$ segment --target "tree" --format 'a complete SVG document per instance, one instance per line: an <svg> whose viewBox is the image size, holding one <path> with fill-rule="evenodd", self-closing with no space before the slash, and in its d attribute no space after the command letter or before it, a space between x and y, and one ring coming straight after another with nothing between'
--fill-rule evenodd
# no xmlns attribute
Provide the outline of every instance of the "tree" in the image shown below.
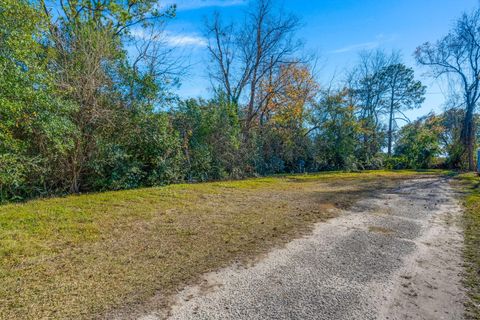
<svg viewBox="0 0 480 320"><path fill-rule="evenodd" d="M49 22L48 35L49 67L55 75L55 84L63 99L77 106L70 116L77 129L72 136L75 147L65 160L65 174L71 192L80 192L89 172L89 164L94 158L98 150L97 142L101 136L115 130L121 122L122 108L144 107L153 108L152 104L158 99L157 93L160 89L155 72L146 67L151 56L142 51L135 62L143 59L145 72L142 74L139 69L129 65L124 42L129 40L133 27L145 29L164 19L174 15L174 6L161 12L155 8L156 1L152 0L106 1L83 0L75 1L54 1L38 0ZM134 95L135 90L143 93ZM51 14L53 10L57 11L55 15Z"/></svg>
<svg viewBox="0 0 480 320"><path fill-rule="evenodd" d="M444 129L442 125L442 118L433 114L432 113L402 127L399 132L395 147L395 156L401 158L405 163L406 167L415 169L424 168L424 169L432 167L434 161L442 152L440 135L443 133Z"/></svg>
<svg viewBox="0 0 480 320"><path fill-rule="evenodd" d="M242 164L242 158L239 152L239 129L238 116L232 104L227 102L226 96L220 96L208 101L191 99L181 102L174 112L174 125L179 132L182 140L182 146L185 157L188 181L200 181L229 178L238 178L243 175Z"/></svg>
<svg viewBox="0 0 480 320"><path fill-rule="evenodd" d="M267 96L264 106L261 110L259 117L260 124L270 121L279 122L283 119L283 122L292 121L296 121L301 125L303 122L303 118L306 106L311 103L318 92L319 86L315 80L307 64L294 63L296 64L288 64L280 66L276 73L272 75L260 83L260 87L258 90L262 92L261 94Z"/></svg>
<svg viewBox="0 0 480 320"><path fill-rule="evenodd" d="M305 125L309 110L319 90L319 85L315 80L308 65L300 64L289 64L280 67L277 73L268 78L266 82L262 82L259 91L271 91L268 95L259 117L259 134L261 136L264 164L268 168L260 171L276 173L286 170L292 172L302 171L306 162L309 142Z"/></svg>
<svg viewBox="0 0 480 320"><path fill-rule="evenodd" d="M461 143L461 134L463 125L463 121L465 117L465 112L463 108L450 108L440 115L439 116L442 121L443 130L440 136L440 142L446 155L447 155L446 164L449 168L465 169L465 163L462 158L463 158L464 149Z"/></svg>
<svg viewBox="0 0 480 320"><path fill-rule="evenodd" d="M298 58L294 57L301 45L294 37L299 25L299 19L293 15L275 11L273 0L257 0L246 15L244 24L238 25L224 25L219 14L215 14L213 20L206 23L207 36L209 40L208 47L212 63L210 71L210 76L215 88L219 89L226 94L228 102L240 106L244 101L245 107L241 111L244 137L247 141L250 129L257 120L266 101L274 91L270 90L264 91L259 90L261 84L267 82L269 77L276 73L281 67L298 62Z"/></svg>
<svg viewBox="0 0 480 320"><path fill-rule="evenodd" d="M474 160L475 136L475 131L474 114L480 95L480 8L469 14L463 14L449 34L434 44L426 43L416 49L415 55L417 60L421 65L428 66L436 78L444 76L448 77L456 83L455 89L459 89L463 94L463 105L465 112L460 139L464 149L463 152L467 156L468 170L474 170L475 166Z"/></svg>
<svg viewBox="0 0 480 320"><path fill-rule="evenodd" d="M314 130L315 159L320 170L333 170L344 169L349 170L358 169L358 163L355 154L360 131L360 126L355 115L355 107L349 103L348 92L345 90L340 91L324 91L319 101L313 105L312 123Z"/></svg>
<svg viewBox="0 0 480 320"><path fill-rule="evenodd" d="M380 77L385 84L387 89L384 107L384 111L388 117L388 127L387 136L388 140L387 144L388 148L388 156L392 156L393 134L396 121L401 119L406 121L407 118L403 112L406 110L419 107L424 100L426 88L420 81L415 81L413 69L409 68L402 64L392 64L382 69ZM396 116L399 112L400 116Z"/></svg>
<svg viewBox="0 0 480 320"><path fill-rule="evenodd" d="M37 8L22 0L0 0L0 71L0 141L0 202L11 199L18 199L45 194L56 190L61 186L62 160L72 147L71 134L75 129L68 116L75 108L56 96L53 74L48 70L48 60L42 45L38 40L43 38L46 25L45 17Z"/></svg>
<svg viewBox="0 0 480 320"><path fill-rule="evenodd" d="M385 140L384 127L382 116L385 105L385 97L388 92L388 88L387 84L383 78L383 70L388 66L399 63L400 59L398 52L393 52L389 54L381 50L365 51L360 54L358 63L347 75L346 85L348 89L351 106L356 105L356 115L361 125L361 129L360 142L362 146L359 150L358 157L364 164L364 166L376 168L375 159L377 159Z"/></svg>

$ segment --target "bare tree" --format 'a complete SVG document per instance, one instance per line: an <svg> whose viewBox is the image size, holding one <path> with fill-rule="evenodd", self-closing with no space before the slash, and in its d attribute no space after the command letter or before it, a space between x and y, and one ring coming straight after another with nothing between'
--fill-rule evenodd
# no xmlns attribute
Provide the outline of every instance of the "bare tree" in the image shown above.
<svg viewBox="0 0 480 320"><path fill-rule="evenodd" d="M463 14L449 34L434 44L428 42L417 48L415 55L418 63L430 67L434 77L438 78L445 76L455 80L457 84L455 89L461 91L463 96L463 106L465 110L465 115L461 132L461 139L468 161L468 169L473 171L475 167L474 158L475 134L474 114L480 95L480 8L469 14Z"/></svg>
<svg viewBox="0 0 480 320"><path fill-rule="evenodd" d="M364 119L368 119L374 126L378 126L380 119L380 114L383 107L383 102L384 96L387 91L387 87L380 77L382 70L390 65L400 63L400 53L394 51L389 54L382 50L376 50L372 51L362 51L359 56L359 61L357 65L352 71L347 74L347 87L350 88L350 94L352 101L352 105L359 106L359 118Z"/></svg>
<svg viewBox="0 0 480 320"><path fill-rule="evenodd" d="M139 101L144 101L147 105L156 106L167 103L175 96L169 93L170 87L174 87L179 84L179 79L184 76L190 66L187 60L187 54L178 47L168 42L168 35L164 28L164 20L154 25L131 33L128 39L128 45L130 46L128 63L131 65L130 71L132 74L125 77L125 85L128 92L124 98L124 101L127 107ZM157 86L152 91L155 95L147 93L144 88L146 81L151 83L145 87Z"/></svg>
<svg viewBox="0 0 480 320"><path fill-rule="evenodd" d="M214 86L225 92L229 101L239 105L244 101L243 120L244 133L248 138L248 133L254 122L258 119L262 107L272 92L268 90L259 90L260 84L268 82L268 78L277 73L278 69L283 66L300 62L295 56L301 46L301 42L295 39L295 32L300 26L299 18L275 9L272 0L258 0L251 10L247 12L243 24L236 25L232 24L224 25L218 12L211 21L207 21L206 25L209 42L208 47L212 63L210 74Z"/></svg>

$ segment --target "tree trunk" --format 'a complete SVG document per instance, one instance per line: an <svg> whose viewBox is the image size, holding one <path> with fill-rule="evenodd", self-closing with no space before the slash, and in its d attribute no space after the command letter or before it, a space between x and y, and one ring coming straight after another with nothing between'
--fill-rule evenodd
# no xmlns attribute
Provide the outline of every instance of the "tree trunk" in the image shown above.
<svg viewBox="0 0 480 320"><path fill-rule="evenodd" d="M389 116L388 138L388 157L391 157L392 153L393 133L393 123L394 109L393 96L393 92L392 95L392 100L390 105Z"/></svg>
<svg viewBox="0 0 480 320"><path fill-rule="evenodd" d="M70 183L70 193L79 193L80 191L80 185L81 167L80 162L81 164L80 156L81 158L81 149L80 142L77 141L75 150L70 160L70 168L71 172Z"/></svg>
<svg viewBox="0 0 480 320"><path fill-rule="evenodd" d="M475 171L475 163L474 159L475 151L474 149L475 145L475 130L474 115L473 111L474 109L474 105L469 104L465 115L463 127L461 133L461 138L464 150L467 154L468 164L468 171Z"/></svg>

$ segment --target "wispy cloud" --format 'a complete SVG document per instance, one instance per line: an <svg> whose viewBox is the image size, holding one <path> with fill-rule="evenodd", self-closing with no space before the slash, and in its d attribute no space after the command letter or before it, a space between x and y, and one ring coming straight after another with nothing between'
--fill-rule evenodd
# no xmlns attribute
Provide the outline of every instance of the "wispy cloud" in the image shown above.
<svg viewBox="0 0 480 320"><path fill-rule="evenodd" d="M340 48L330 51L330 53L343 53L360 50L371 49L377 48L380 44L380 42L378 41L370 41L372 42L367 42L349 45L344 47Z"/></svg>
<svg viewBox="0 0 480 320"><path fill-rule="evenodd" d="M183 47L190 46L199 47L203 47L207 45L207 41L204 37L194 34L178 33L174 33L170 31L165 31L153 37L142 29L136 29L131 31L131 35L136 38L139 39L161 42L168 46L175 47Z"/></svg>
<svg viewBox="0 0 480 320"><path fill-rule="evenodd" d="M207 45L207 43L206 39L200 36L195 35L179 34L171 34L167 33L165 36L164 40L168 45L173 46L194 46L203 47Z"/></svg>
<svg viewBox="0 0 480 320"><path fill-rule="evenodd" d="M370 41L366 42L353 44L333 50L329 52L335 54L351 52L353 51L368 50L374 49L386 42L392 41L393 40L395 36L394 35L388 36L383 35L385 34L379 34L374 41Z"/></svg>
<svg viewBox="0 0 480 320"><path fill-rule="evenodd" d="M177 5L177 10L180 11L191 10L203 8L208 7L224 7L235 6L246 5L248 2L248 0L168 0L162 2L162 7L163 7L175 4Z"/></svg>

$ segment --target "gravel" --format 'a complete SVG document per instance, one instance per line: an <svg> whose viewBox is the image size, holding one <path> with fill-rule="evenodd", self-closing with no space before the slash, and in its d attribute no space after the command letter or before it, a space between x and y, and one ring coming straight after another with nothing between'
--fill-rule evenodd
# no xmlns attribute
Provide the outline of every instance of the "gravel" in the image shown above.
<svg viewBox="0 0 480 320"><path fill-rule="evenodd" d="M273 250L262 260L250 267L236 265L205 275L201 284L186 288L176 296L175 303L169 313L168 319L388 319L463 319L464 292L461 283L462 261L462 232L458 222L461 210L447 181L441 178L430 178L405 181L396 190L382 193L359 202L354 208L327 222L317 224L311 235L293 241L282 248ZM161 319L160 312L142 316L142 320Z"/></svg>

